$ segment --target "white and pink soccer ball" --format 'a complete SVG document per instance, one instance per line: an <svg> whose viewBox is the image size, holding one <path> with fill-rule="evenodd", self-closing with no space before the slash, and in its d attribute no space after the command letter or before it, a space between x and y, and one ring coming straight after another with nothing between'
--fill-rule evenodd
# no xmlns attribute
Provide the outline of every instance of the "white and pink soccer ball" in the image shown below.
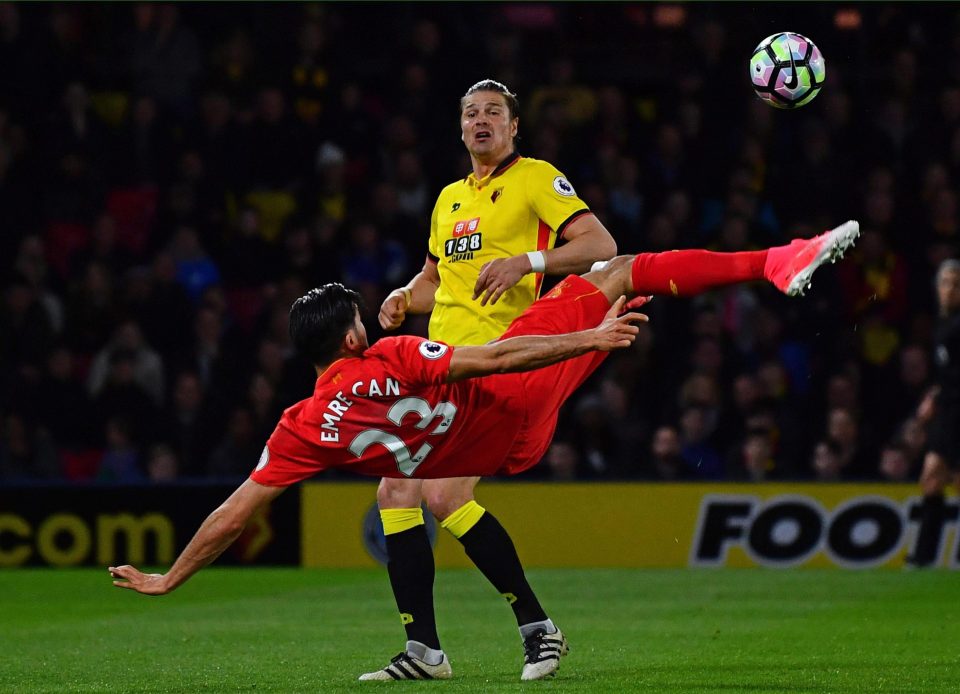
<svg viewBox="0 0 960 694"><path fill-rule="evenodd" d="M765 38L753 52L750 61L750 77L757 95L772 106L783 109L797 108L811 102L820 90L825 78L825 62L817 46L805 36L792 32L781 32Z"/></svg>

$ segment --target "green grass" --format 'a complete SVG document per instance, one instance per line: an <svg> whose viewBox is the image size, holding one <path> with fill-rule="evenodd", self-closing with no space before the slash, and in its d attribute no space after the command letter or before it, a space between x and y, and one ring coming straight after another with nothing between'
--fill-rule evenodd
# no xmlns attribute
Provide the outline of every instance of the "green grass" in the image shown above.
<svg viewBox="0 0 960 694"><path fill-rule="evenodd" d="M610 570L531 570L530 579L553 617L567 633L573 649L554 681L519 684L521 649L509 609L475 571L443 571L437 577L439 627L454 668L455 680L442 683L357 683L357 674L384 665L401 647L404 640L384 572L208 568L173 595L153 599L111 587L105 570L0 570L0 692L338 692L428 689L432 692L517 692L535 689L592 692L953 692L960 686L960 576L946 571L921 572Z"/></svg>

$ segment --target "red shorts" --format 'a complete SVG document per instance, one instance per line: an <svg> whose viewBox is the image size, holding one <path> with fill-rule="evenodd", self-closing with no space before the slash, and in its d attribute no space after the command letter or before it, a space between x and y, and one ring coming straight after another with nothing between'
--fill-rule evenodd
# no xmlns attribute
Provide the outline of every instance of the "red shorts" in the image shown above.
<svg viewBox="0 0 960 694"><path fill-rule="evenodd" d="M501 469L503 473L516 474L538 463L551 443L560 407L606 358L608 352L592 352L543 368L518 374L526 399L525 420L515 444ZM594 327L600 324L611 305L600 289L581 277L571 274L559 283L547 294L534 303L514 321L500 339L526 335L552 335L574 332Z"/></svg>

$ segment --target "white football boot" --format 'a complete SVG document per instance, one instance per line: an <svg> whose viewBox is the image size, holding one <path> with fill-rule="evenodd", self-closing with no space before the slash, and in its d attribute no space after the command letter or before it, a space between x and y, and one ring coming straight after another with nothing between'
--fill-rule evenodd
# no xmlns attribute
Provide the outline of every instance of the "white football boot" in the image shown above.
<svg viewBox="0 0 960 694"><path fill-rule="evenodd" d="M556 673L560 665L560 658L567 655L569 651L567 640L559 629L554 634L547 634L543 629L539 629L524 641L524 663L521 676L522 681L538 680L551 677Z"/></svg>
<svg viewBox="0 0 960 694"><path fill-rule="evenodd" d="M436 665L431 665L407 653L403 652L392 658L390 663L383 669L363 674L359 677L359 681L387 681L447 679L452 678L452 670L448 657L444 654L440 663Z"/></svg>

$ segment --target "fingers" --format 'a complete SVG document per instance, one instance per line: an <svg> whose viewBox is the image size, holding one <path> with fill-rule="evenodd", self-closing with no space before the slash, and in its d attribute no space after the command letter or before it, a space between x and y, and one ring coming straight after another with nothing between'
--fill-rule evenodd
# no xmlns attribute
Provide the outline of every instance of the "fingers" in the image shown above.
<svg viewBox="0 0 960 694"><path fill-rule="evenodd" d="M607 313L607 317L616 317L623 309L626 300L625 296L621 295L616 301L614 301L611 307Z"/></svg>
<svg viewBox="0 0 960 694"><path fill-rule="evenodd" d="M383 313L379 313L378 319L380 326L385 330L392 330L398 327L402 322L402 320L393 315Z"/></svg>
<svg viewBox="0 0 960 694"><path fill-rule="evenodd" d="M489 303L492 305L497 303L497 302L502 296L506 292L506 287L502 285L498 285L493 293Z"/></svg>
<svg viewBox="0 0 960 694"><path fill-rule="evenodd" d="M109 567L108 570L111 578L125 580L112 580L113 586L124 588L135 589L135 585L132 581L140 572L130 565L125 565L117 567Z"/></svg>
<svg viewBox="0 0 960 694"><path fill-rule="evenodd" d="M476 300L487 287L489 280L489 270L492 261L484 264L482 267L475 284L472 300Z"/></svg>
<svg viewBox="0 0 960 694"><path fill-rule="evenodd" d="M391 330L396 328L402 323L405 316L405 311L402 307L405 302L403 296L391 295L383 302L378 317L378 321L381 327L386 330Z"/></svg>
<svg viewBox="0 0 960 694"><path fill-rule="evenodd" d="M485 306L494 294L497 292L498 288L496 285L491 287L487 288L480 302L480 306ZM500 293L502 294L502 290Z"/></svg>
<svg viewBox="0 0 960 694"><path fill-rule="evenodd" d="M648 322L650 318L646 315L641 313L632 312L618 316L617 320L623 323Z"/></svg>

